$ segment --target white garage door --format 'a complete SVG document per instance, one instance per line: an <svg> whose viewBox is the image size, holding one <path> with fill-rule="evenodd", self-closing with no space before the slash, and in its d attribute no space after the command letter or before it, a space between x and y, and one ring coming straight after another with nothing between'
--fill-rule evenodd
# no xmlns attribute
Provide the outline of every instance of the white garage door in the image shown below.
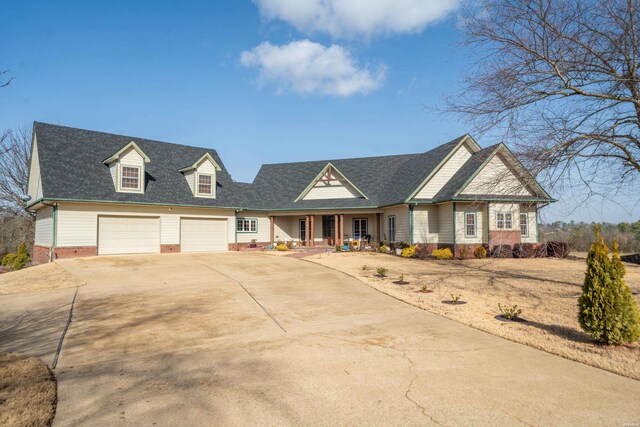
<svg viewBox="0 0 640 427"><path fill-rule="evenodd" d="M228 251L227 219L205 219L181 218L181 252L197 252L220 251Z"/></svg>
<svg viewBox="0 0 640 427"><path fill-rule="evenodd" d="M159 218L122 216L98 216L98 254L102 255L113 254L156 253L160 252L160 233Z"/></svg>

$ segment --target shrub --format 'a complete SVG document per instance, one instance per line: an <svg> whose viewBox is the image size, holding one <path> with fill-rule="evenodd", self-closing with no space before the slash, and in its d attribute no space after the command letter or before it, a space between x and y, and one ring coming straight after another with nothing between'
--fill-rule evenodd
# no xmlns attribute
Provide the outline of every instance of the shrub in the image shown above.
<svg viewBox="0 0 640 427"><path fill-rule="evenodd" d="M531 258L535 255L536 249L535 245L530 243L522 243L513 245L513 257L518 258Z"/></svg>
<svg viewBox="0 0 640 427"><path fill-rule="evenodd" d="M498 302L498 306L501 313L503 317L509 320L513 320L519 317L522 312L522 310L518 308L518 306L517 305L509 306L503 306L499 303Z"/></svg>
<svg viewBox="0 0 640 427"><path fill-rule="evenodd" d="M453 254L449 248L445 248L441 249L437 249L433 251L432 251L431 255L433 258L440 259L453 259Z"/></svg>
<svg viewBox="0 0 640 427"><path fill-rule="evenodd" d="M383 244L381 247L380 245L379 252L384 253L388 253L390 250L388 246Z"/></svg>
<svg viewBox="0 0 640 427"><path fill-rule="evenodd" d="M478 259L486 258L487 254L487 250L482 246L477 246L474 251L474 257Z"/></svg>
<svg viewBox="0 0 640 427"><path fill-rule="evenodd" d="M541 244L536 246L534 250L534 257L538 258L542 258L547 257L547 245L545 244Z"/></svg>
<svg viewBox="0 0 640 427"><path fill-rule="evenodd" d="M497 245L492 248L490 255L493 258L512 258L513 256L513 249L511 245Z"/></svg>
<svg viewBox="0 0 640 427"><path fill-rule="evenodd" d="M386 277L387 275L388 269L384 267L377 267L376 272L377 270L377 275L381 277Z"/></svg>
<svg viewBox="0 0 640 427"><path fill-rule="evenodd" d="M281 243L277 245L276 245L275 249L278 251L287 251L288 249L287 245Z"/></svg>
<svg viewBox="0 0 640 427"><path fill-rule="evenodd" d="M459 255L459 259L464 260L469 258L470 257L470 253L469 248L467 245L462 245Z"/></svg>
<svg viewBox="0 0 640 427"><path fill-rule="evenodd" d="M569 255L569 251L568 244L564 242L558 241L548 241L546 247L548 257L565 258Z"/></svg>
<svg viewBox="0 0 640 427"><path fill-rule="evenodd" d="M287 249L293 249L293 242L294 241L290 240L286 242L286 245Z"/></svg>
<svg viewBox="0 0 640 427"><path fill-rule="evenodd" d="M409 244L402 241L398 241L393 244L394 249L404 249L410 246Z"/></svg>
<svg viewBox="0 0 640 427"><path fill-rule="evenodd" d="M451 293L451 300L452 304L456 304L460 300L461 296L460 294L455 294Z"/></svg>
<svg viewBox="0 0 640 427"><path fill-rule="evenodd" d="M410 246L403 249L402 248L402 252L401 256L405 258L411 258L415 257L416 251L416 247L414 246Z"/></svg>
<svg viewBox="0 0 640 427"><path fill-rule="evenodd" d="M365 271L369 269L369 267L365 264L364 266L363 264L362 270Z"/></svg>
<svg viewBox="0 0 640 427"><path fill-rule="evenodd" d="M23 268L26 264L30 262L31 260L27 251L25 241L19 247L16 253L10 253L4 256L0 264L3 266L9 267L14 270L18 270Z"/></svg>
<svg viewBox="0 0 640 427"><path fill-rule="evenodd" d="M614 241L612 259L608 254L608 248L600 234L598 226L595 230L595 240L592 244L587 259L587 269L581 295L578 301L579 310L578 319L581 326L590 337L599 343L614 345L633 342L640 338L640 312L631 292L624 279L626 272L625 268L620 259L618 243Z"/></svg>
<svg viewBox="0 0 640 427"><path fill-rule="evenodd" d="M427 259L431 256L431 252L429 246L423 244L419 244L415 246L415 252L414 256L419 259Z"/></svg>

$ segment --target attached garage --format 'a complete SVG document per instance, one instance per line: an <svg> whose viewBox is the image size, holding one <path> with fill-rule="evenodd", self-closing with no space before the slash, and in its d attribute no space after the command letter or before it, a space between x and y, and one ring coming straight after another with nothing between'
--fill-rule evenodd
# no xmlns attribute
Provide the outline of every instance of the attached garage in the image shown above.
<svg viewBox="0 0 640 427"><path fill-rule="evenodd" d="M98 255L119 254L154 253L160 252L160 221L158 217L113 216L98 216Z"/></svg>
<svg viewBox="0 0 640 427"><path fill-rule="evenodd" d="M197 252L228 251L228 225L226 219L181 218L180 229L181 240L180 247L181 252Z"/></svg>

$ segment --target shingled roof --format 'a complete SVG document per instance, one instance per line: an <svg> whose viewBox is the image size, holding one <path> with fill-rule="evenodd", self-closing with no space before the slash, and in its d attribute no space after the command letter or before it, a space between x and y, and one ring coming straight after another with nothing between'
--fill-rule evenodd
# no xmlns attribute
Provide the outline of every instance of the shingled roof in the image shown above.
<svg viewBox="0 0 640 427"><path fill-rule="evenodd" d="M252 183L234 183L215 149L202 148L35 122L34 126L40 163L43 197L50 200L72 200L236 208L263 210L289 210L380 207L406 203L409 198L467 136L462 136L423 153L346 159L335 159L263 165ZM102 162L133 140L151 160L146 166L145 190L143 194L116 192L108 167ZM366 198L307 200L296 200L309 184L330 162L352 183L365 194ZM191 165L208 152L221 169L217 175L217 191L215 199L194 197L185 178L179 171L187 165ZM450 200L494 152L497 146L492 146L476 152L432 200L424 200L421 202L434 202Z"/></svg>

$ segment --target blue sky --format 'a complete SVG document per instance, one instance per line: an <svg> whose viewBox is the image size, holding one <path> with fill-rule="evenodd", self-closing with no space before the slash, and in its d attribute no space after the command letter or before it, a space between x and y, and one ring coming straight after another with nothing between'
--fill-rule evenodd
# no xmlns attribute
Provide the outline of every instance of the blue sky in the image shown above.
<svg viewBox="0 0 640 427"><path fill-rule="evenodd" d="M9 69L14 79L10 86L0 90L0 129L38 121L215 148L236 181L251 181L262 163L422 152L468 131L462 120L437 112L443 106L443 97L453 93L469 64L468 53L461 47L455 0L396 0L357 14L347 8L356 1L342 1L330 11L321 8L334 0L261 0L252 1L111 2L14 2L4 7L0 34L0 69ZM573 199L547 210L546 220L562 219L623 221L640 218L637 196L618 198L624 207L595 200L583 205Z"/></svg>

